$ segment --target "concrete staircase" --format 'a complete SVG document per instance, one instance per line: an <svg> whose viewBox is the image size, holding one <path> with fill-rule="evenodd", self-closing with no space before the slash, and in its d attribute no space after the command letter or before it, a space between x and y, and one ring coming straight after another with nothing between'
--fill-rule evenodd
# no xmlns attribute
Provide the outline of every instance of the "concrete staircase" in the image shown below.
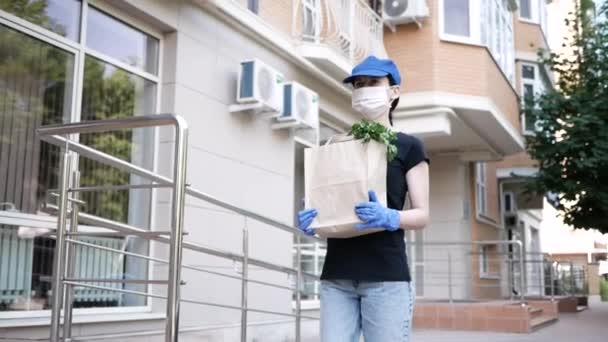
<svg viewBox="0 0 608 342"><path fill-rule="evenodd" d="M529 332L533 332L557 322L558 320L557 314L553 314L545 313L543 308L532 306L528 306L529 320Z"/></svg>

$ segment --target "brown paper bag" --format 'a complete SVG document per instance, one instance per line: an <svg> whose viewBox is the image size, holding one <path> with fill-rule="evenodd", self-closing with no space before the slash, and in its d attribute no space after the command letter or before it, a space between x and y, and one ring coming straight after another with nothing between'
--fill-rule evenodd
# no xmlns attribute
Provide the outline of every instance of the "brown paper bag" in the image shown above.
<svg viewBox="0 0 608 342"><path fill-rule="evenodd" d="M312 223L311 227L316 228L316 232L319 236L329 238L348 238L382 231L382 228L374 229L357 230L353 225L361 223L354 210L355 205L369 200L368 195L368 190L374 190L380 202L386 206L386 177L387 169L386 146L373 141L363 144L361 140L340 141L318 147L305 149L305 208L316 208L319 214Z"/></svg>

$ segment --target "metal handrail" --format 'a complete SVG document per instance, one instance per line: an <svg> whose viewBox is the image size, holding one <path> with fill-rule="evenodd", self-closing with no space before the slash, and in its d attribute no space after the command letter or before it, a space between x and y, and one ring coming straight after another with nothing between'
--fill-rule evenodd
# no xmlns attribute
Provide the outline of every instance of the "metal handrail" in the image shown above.
<svg viewBox="0 0 608 342"><path fill-rule="evenodd" d="M452 246L456 245L467 246L476 246L499 245L514 245L518 246L519 253L520 275L521 290L519 295L520 299L520 303L522 306L526 304L525 299L525 279L524 258L523 243L519 240L485 240L483 241L439 241L409 242L410 245L437 246ZM452 262L451 259L451 255L448 251L448 279L449 301L453 302L452 293L452 273L451 266Z"/></svg>
<svg viewBox="0 0 608 342"><path fill-rule="evenodd" d="M304 277L320 280L318 276L302 272L300 262L294 268L283 266L249 257L248 244L247 217L296 235L296 259L301 260L300 241L302 237L317 242L324 243L323 239L302 236L297 228L217 199L186 185L187 126L183 118L170 114L157 115L74 123L39 127L36 131L41 140L61 147L60 180L58 195L58 224L55 234L57 240L53 279L53 294L51 328L51 342L59 341L60 313L64 307L63 340L71 339L72 301L71 293L74 287L87 287L151 297L167 299L167 315L165 331L165 342L177 342L179 327L179 303L183 302L241 310L241 340L247 340L247 312L254 312L296 317L296 341L300 341L300 330L301 318L314 319L319 318L301 316L301 285ZM135 235L147 240L168 243L170 247L170 259L166 260L101 246L92 247L145 259L169 264L168 291L167 297L144 292L118 289L86 283L97 279L78 279L72 276L70 258L72 244L86 244L66 236L77 236L78 221L100 227L107 228L123 235ZM152 181L153 185L137 187L146 188L172 187L173 191L171 230L162 234L150 234L150 230L141 229L126 224L79 212L76 202L68 196L83 191L104 190L99 187L79 187L77 177L70 182L72 163L71 152ZM165 126L174 125L176 141L173 180L69 139L60 135L72 135L84 133L95 133L138 128ZM243 251L242 255L183 241L183 217L186 194L245 216L245 224L243 228ZM242 301L240 307L180 298L179 292L181 267L242 280ZM250 282L296 292L296 310L295 314L247 308L247 284ZM181 253L184 248L242 263L242 276L240 277L181 264ZM295 288L247 278L249 264L296 276ZM66 233L67 213L71 213L71 228ZM112 186L112 189L127 189L131 185Z"/></svg>
<svg viewBox="0 0 608 342"><path fill-rule="evenodd" d="M106 164L122 171L129 172L148 179L161 185L173 185L170 179L152 172L144 168L137 166L115 157L79 143L70 141L69 146L70 150L88 158ZM186 194L199 199L237 213L273 227L292 233L299 233L298 229L289 225L232 204L218 199L197 189L187 186L186 189ZM69 140L60 136L46 136L43 140L55 145L66 144ZM314 236L303 236L305 239L320 243L325 244L327 240Z"/></svg>

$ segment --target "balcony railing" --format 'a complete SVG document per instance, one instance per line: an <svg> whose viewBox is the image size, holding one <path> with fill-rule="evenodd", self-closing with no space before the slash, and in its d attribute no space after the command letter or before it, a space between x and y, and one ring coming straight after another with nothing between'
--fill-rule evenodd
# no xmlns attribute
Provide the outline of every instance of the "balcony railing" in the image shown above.
<svg viewBox="0 0 608 342"><path fill-rule="evenodd" d="M383 21L363 0L295 0L292 23L294 36L304 45L328 48L333 53L347 59L351 65L356 63L368 55L372 54L382 57L387 56L383 43Z"/></svg>

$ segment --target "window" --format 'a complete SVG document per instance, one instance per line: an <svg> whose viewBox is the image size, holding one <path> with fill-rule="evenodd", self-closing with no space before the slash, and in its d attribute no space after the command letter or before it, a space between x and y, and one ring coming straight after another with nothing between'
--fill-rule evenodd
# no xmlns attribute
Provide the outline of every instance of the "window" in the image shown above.
<svg viewBox="0 0 608 342"><path fill-rule="evenodd" d="M505 0L442 0L440 8L440 39L468 44L483 45L487 47L505 75L510 82L515 83L513 23L511 13Z"/></svg>
<svg viewBox="0 0 608 342"><path fill-rule="evenodd" d="M490 246L481 246L480 249L480 274L482 277L488 275L490 272L489 261L490 255L489 257Z"/></svg>
<svg viewBox="0 0 608 342"><path fill-rule="evenodd" d="M503 197L503 208L505 213L511 213L516 211L515 197L514 196L513 192L508 191L510 192L504 192Z"/></svg>
<svg viewBox="0 0 608 342"><path fill-rule="evenodd" d="M520 0L520 17L526 19L532 20L532 6L531 2L534 0Z"/></svg>
<svg viewBox="0 0 608 342"><path fill-rule="evenodd" d="M486 177L486 167L485 163L481 162L476 162L476 170L475 174L476 180L476 205L477 213L483 215L487 214L487 200Z"/></svg>
<svg viewBox="0 0 608 342"><path fill-rule="evenodd" d="M42 4L43 1L4 1L0 2L0 9L19 17L33 24L38 25L73 41L77 41L79 37L80 27L81 5L81 1L75 0L47 0Z"/></svg>
<svg viewBox="0 0 608 342"><path fill-rule="evenodd" d="M247 2L247 6L250 11L256 14L260 13L259 12L259 0L248 0Z"/></svg>
<svg viewBox="0 0 608 342"><path fill-rule="evenodd" d="M497 254L498 249L496 245L484 245L480 246L479 253L479 274L480 278L484 278L495 279L499 278L500 260Z"/></svg>
<svg viewBox="0 0 608 342"><path fill-rule="evenodd" d="M519 13L519 17L521 20L533 23L538 24L542 27L544 34L547 35L547 7L546 0L520 0Z"/></svg>
<svg viewBox="0 0 608 342"><path fill-rule="evenodd" d="M10 317L10 311L47 310L51 293L49 280L56 240L47 233L57 225L44 209L47 202L54 202L48 192L58 186L58 148L35 139L35 129L42 125L150 114L157 112L159 36L144 32L92 5L82 6L88 0L49 0L0 2L0 15L4 20L0 27L0 97L0 177L0 317ZM80 196L87 204L82 210L86 213L144 228L150 227L151 190L105 190L84 192ZM78 246L75 250L75 277L82 278L144 279L148 276L147 262L90 247ZM141 148L154 142L153 129L80 135L79 142L151 170L153 164L152 152ZM109 291L97 290L80 287L75 290L75 308L145 306L146 298ZM138 179L115 169L101 166L94 161L81 156L78 160L82 186L101 186L135 184ZM85 243L146 254L150 246L137 238L78 237ZM113 283L109 287L141 291L146 291L146 285ZM80 69L76 61L85 61ZM31 31L37 32L36 38L29 35ZM106 34L111 34L113 39L108 42ZM80 39L86 35L86 46ZM83 225L79 230L91 229Z"/></svg>
<svg viewBox="0 0 608 342"><path fill-rule="evenodd" d="M536 99L534 98L545 91L545 82L541 76L538 65L525 63L526 64L522 64L521 73L522 85L521 92L522 104L525 105ZM523 112L522 114L521 121L523 134L533 134L535 130L535 123L532 117L527 117Z"/></svg>
<svg viewBox="0 0 608 342"><path fill-rule="evenodd" d="M470 21L469 0L450 0L444 2L444 32L448 34L467 37L471 36L470 27Z"/></svg>
<svg viewBox="0 0 608 342"><path fill-rule="evenodd" d="M319 39L320 29L320 12L318 0L303 0L302 7L303 5L303 24L303 38L310 40L315 41Z"/></svg>

